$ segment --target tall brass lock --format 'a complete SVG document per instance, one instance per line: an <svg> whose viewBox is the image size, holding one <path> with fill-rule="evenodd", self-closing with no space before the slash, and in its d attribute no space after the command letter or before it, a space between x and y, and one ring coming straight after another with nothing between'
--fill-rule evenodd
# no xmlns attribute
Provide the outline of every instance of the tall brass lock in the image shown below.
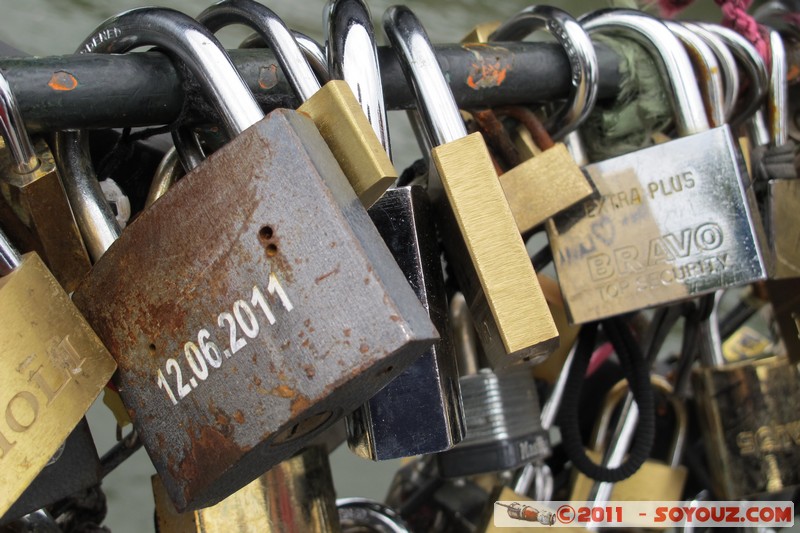
<svg viewBox="0 0 800 533"><path fill-rule="evenodd" d="M3 363L3 370L0 374L0 407L4 413L0 427L0 517L5 514L49 461L85 414L117 367L109 353L70 300L67 294L35 253L20 256L0 231L0 271L8 273L0 279L0 314L3 318L3 330L0 336L0 359Z"/></svg>
<svg viewBox="0 0 800 533"><path fill-rule="evenodd" d="M179 511L213 505L292 454L342 416L357 407L400 373L437 338L436 331L311 120L299 113L278 109L262 120L259 108L219 43L209 31L185 15L171 10L139 9L108 19L81 47L94 52L121 52L146 44L162 46L178 56L206 86L232 141L205 160L130 224L97 263L73 297L111 349L121 367L116 382L134 424L170 496ZM70 198L81 212L102 201L84 197L93 176L73 171Z"/></svg>
<svg viewBox="0 0 800 533"><path fill-rule="evenodd" d="M654 388L661 391L672 407L676 420L676 431L669 454L669 462L665 464L651 459L645 462L639 470L629 478L614 484L610 500L635 501L680 501L688 474L687 468L680 465L681 458L688 429L688 414L682 401L674 395L671 385L662 377L654 375L650 378ZM590 449L586 454L595 462L602 460L605 437L614 410L625 396L628 390L627 381L621 381L612 388L607 395L595 428ZM570 498L573 501L587 501L594 481L579 471L576 476Z"/></svg>
<svg viewBox="0 0 800 533"><path fill-rule="evenodd" d="M0 202L5 202L25 227L35 235L46 263L67 292L72 292L91 267L88 256L63 188L52 153L42 138L32 144L24 126L16 101L4 76L0 73L0 125L6 148L0 150Z"/></svg>
<svg viewBox="0 0 800 533"><path fill-rule="evenodd" d="M521 233L526 233L557 213L590 196L593 191L592 184L577 165L563 143L557 143L550 146L539 146L540 150L527 154L524 162L502 174L500 181ZM561 9L549 6L536 5L526 8L498 27L490 36L490 40L501 41L522 39L529 33L538 29L547 29L564 48L570 61L572 86L568 105L552 115L548 122L553 138L560 139L579 126L591 111L596 100L598 71L596 54L588 35L573 17Z"/></svg>
<svg viewBox="0 0 800 533"><path fill-rule="evenodd" d="M152 485L156 508L155 515L157 533L227 533L233 531L241 533L287 533L303 531L325 533L335 533L340 530L334 490L327 453L323 448L312 446L283 461L255 480L216 505L195 511L177 513L158 477L152 476Z"/></svg>
<svg viewBox="0 0 800 533"><path fill-rule="evenodd" d="M455 273L456 279L467 301L483 347L494 369L502 368L519 361L542 362L558 345L558 333L499 183L486 146L479 132L468 136L449 87L438 65L436 57L424 30L411 11L403 7L392 7L384 14L384 29L416 97L419 113L434 146L431 152L432 164L429 177L428 192L433 201L447 258Z"/></svg>
<svg viewBox="0 0 800 533"><path fill-rule="evenodd" d="M312 119L331 150L363 205L367 207L372 205L398 177L392 164L348 84L340 80L332 80L321 88L314 73L291 33L275 14L265 6L253 0L225 0L209 7L196 18L214 32L231 23L245 24L260 33L273 52L290 84L303 103L297 110Z"/></svg>
<svg viewBox="0 0 800 533"><path fill-rule="evenodd" d="M569 209L548 222L548 232L559 279L573 322L580 323L695 296L723 288L763 279L767 271L759 245L764 230L753 219L755 197L746 185L742 161L727 125L710 130L690 61L680 43L662 23L641 13L622 10L606 10L591 14L581 21L587 31L621 32L643 44L664 69L681 138L585 167L600 195Z"/></svg>
<svg viewBox="0 0 800 533"><path fill-rule="evenodd" d="M752 498L793 488L800 484L800 441L797 436L800 425L800 373L797 366L781 356L770 356L760 359L697 369L692 377L708 460L717 497L732 500Z"/></svg>

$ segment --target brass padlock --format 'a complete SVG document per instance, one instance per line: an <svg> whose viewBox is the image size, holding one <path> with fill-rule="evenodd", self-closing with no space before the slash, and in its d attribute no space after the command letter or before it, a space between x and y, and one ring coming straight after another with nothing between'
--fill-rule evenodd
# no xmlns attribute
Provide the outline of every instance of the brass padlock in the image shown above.
<svg viewBox="0 0 800 533"><path fill-rule="evenodd" d="M668 464L650 459L645 462L640 469L629 478L614 484L610 499L614 501L678 501L682 499L683 490L688 474L688 469L680 464L682 454L688 429L688 415L684 403L674 395L671 385L664 378L652 374L651 381L655 389L661 391L672 407L676 417L676 431L670 450ZM604 401L587 455L596 463L602 460L605 437L613 412L627 393L627 382L621 381L610 390ZM593 481L582 473L577 472L570 497L570 501L588 501Z"/></svg>
<svg viewBox="0 0 800 533"><path fill-rule="evenodd" d="M178 514L157 475L151 478L156 509L155 518L157 533L227 533L233 531L244 533L312 532L319 533L335 533L339 531L339 519L327 452L321 447L311 446L293 457L283 461L257 479L217 504L200 510Z"/></svg>
<svg viewBox="0 0 800 533"><path fill-rule="evenodd" d="M526 160L500 176L500 181L520 232L525 234L557 213L590 196L593 192L592 183L581 170L563 143L553 143L545 131L549 143L537 143L535 148L529 146L524 155ZM547 29L563 47L570 61L572 86L568 104L548 118L548 129L552 131L552 138L559 140L579 126L592 110L597 93L598 66L594 48L588 35L574 18L563 10L550 6L537 5L523 9L497 28L490 36L490 40L497 41L519 40L535 30ZM521 139L532 140L528 134Z"/></svg>
<svg viewBox="0 0 800 533"><path fill-rule="evenodd" d="M5 322L0 339L0 357L5 368L0 374L0 405L5 413L0 426L0 516L6 513L53 456L85 414L117 367L107 350L72 303L69 297L38 256L33 253L20 256L0 231L0 272L8 273L0 279L0 314Z"/></svg>
<svg viewBox="0 0 800 533"><path fill-rule="evenodd" d="M310 118L290 110L276 110L265 118L219 43L207 29L180 12L152 8L129 11L105 22L81 47L94 52L121 52L146 44L162 46L178 56L205 85L233 141L211 155L133 221L103 255L73 297L111 349L121 368L115 380L134 424L176 508L182 511L210 505L222 500L304 446L312 438L373 395L407 367L439 336ZM85 198L93 180L90 167L71 172L70 199L80 212L95 208L103 199ZM62 141L74 141L75 134L61 134Z"/></svg>
<svg viewBox="0 0 800 533"><path fill-rule="evenodd" d="M33 144L29 138L13 94L4 76L0 72L0 126L6 147L0 146L0 202L6 203L23 225L35 235L45 262L67 292L72 292L91 267L87 253L60 179L52 153L44 140L40 139ZM9 235L17 242L24 241L13 235Z"/></svg>
<svg viewBox="0 0 800 533"><path fill-rule="evenodd" d="M543 274L538 274L538 279L559 334L560 345L547 360L532 367L533 376L549 383L555 383L563 371L565 362L577 339L581 327L574 325L569 322L561 290L556 280Z"/></svg>
<svg viewBox="0 0 800 533"><path fill-rule="evenodd" d="M782 356L770 356L764 358L719 366L697 369L692 377L708 460L717 497L732 500L761 497L800 485L800 442L798 438L800 398L800 373L797 366Z"/></svg>
<svg viewBox="0 0 800 533"><path fill-rule="evenodd" d="M230 23L244 24L257 31L271 48L281 68L293 89L302 102L298 110L312 119L331 150L363 205L367 207L372 205L398 177L397 173L348 84L340 80L332 80L321 87L314 73L290 31L269 8L252 0L225 0L208 8L196 17L214 33Z"/></svg>
<svg viewBox="0 0 800 533"><path fill-rule="evenodd" d="M432 165L429 176L428 192L433 201L448 262L453 268L457 282L467 301L483 347L493 367L498 370L519 361L542 362L558 345L558 333L497 178L489 153L480 133L467 134L453 96L422 26L408 8L394 6L384 14L384 30L417 97L418 109L434 147L431 152Z"/></svg>
<svg viewBox="0 0 800 533"><path fill-rule="evenodd" d="M639 12L615 10L592 13L581 20L587 31L621 32L641 43L665 68L678 130L684 137L585 167L600 194L597 199L591 199L554 217L547 225L557 273L572 321L581 323L678 300L765 278L767 269L759 244L763 238L763 228L756 222L753 191L746 186L741 158L727 125L709 130L701 97L687 53L665 25Z"/></svg>

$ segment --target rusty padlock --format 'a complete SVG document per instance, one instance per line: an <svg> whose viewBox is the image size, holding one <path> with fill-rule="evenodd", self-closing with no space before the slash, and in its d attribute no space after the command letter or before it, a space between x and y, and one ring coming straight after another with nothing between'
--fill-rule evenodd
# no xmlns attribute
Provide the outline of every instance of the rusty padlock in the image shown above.
<svg viewBox="0 0 800 533"><path fill-rule="evenodd" d="M311 120L295 112L278 109L265 118L219 43L207 29L177 11L147 8L127 12L104 22L80 48L89 52L123 52L147 44L162 46L179 57L205 86L233 140L200 164L124 230L75 293L75 300L107 343L120 366L116 384L167 491L179 511L211 505L228 496L298 450L315 435L366 400L399 373L437 338L436 331ZM93 177L76 171L70 199L87 210L97 203L81 195Z"/></svg>

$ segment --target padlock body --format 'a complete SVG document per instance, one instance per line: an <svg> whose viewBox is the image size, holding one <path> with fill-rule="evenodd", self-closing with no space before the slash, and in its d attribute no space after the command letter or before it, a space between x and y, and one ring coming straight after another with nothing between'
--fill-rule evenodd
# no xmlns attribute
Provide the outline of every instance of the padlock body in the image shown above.
<svg viewBox="0 0 800 533"><path fill-rule="evenodd" d="M295 456L280 463L269 471L217 504L200 510L178 513L169 498L160 479L156 475L151 478L155 503L155 518L158 533L227 533L234 531L241 533L286 533L304 531L334 532L339 531L339 521L333 484L327 453L323 448L311 446Z"/></svg>
<svg viewBox="0 0 800 533"><path fill-rule="evenodd" d="M592 184L577 165L563 143L558 143L500 175L499 179L520 233L525 233L535 228L559 212L590 196L593 191Z"/></svg>
<svg viewBox="0 0 800 533"><path fill-rule="evenodd" d="M220 501L298 450L315 435L372 396L433 343L438 334L312 122L300 113L278 109L208 158L149 209L144 211L108 250L73 297L119 362L117 385L134 424L177 510L197 509Z"/></svg>
<svg viewBox="0 0 800 533"><path fill-rule="evenodd" d="M681 501L689 470L683 466L672 468L668 465L654 460L647 460L638 471L630 477L620 482L614 484L611 495L611 500L616 501ZM581 472L577 472L570 497L570 501L587 501L594 481ZM600 464L602 460L602 454L591 450L586 450L587 455L595 464Z"/></svg>
<svg viewBox="0 0 800 533"><path fill-rule="evenodd" d="M766 211L764 218L764 222L772 258L770 279L800 278L800 226L797 222L797 215L800 210L800 180L793 179L770 180L767 186Z"/></svg>
<svg viewBox="0 0 800 533"><path fill-rule="evenodd" d="M796 366L783 357L774 356L752 361L745 361L720 367L698 369L692 377L715 493L722 498L730 500L746 499L795 487L800 484L800 415L800 375Z"/></svg>
<svg viewBox="0 0 800 533"><path fill-rule="evenodd" d="M478 374L462 376L460 380L467 430L465 439L450 450L437 454L438 469L443 477L459 477L514 469L528 463L547 458L550 454L548 437L541 425L538 397L534 381L527 372L514 371L498 374L483 368Z"/></svg>
<svg viewBox="0 0 800 533"><path fill-rule="evenodd" d="M358 197L366 209L374 204L388 188L397 180L398 176L395 169L348 84L341 80L331 80L298 108L299 112L306 114L312 119L334 155Z"/></svg>
<svg viewBox="0 0 800 533"><path fill-rule="evenodd" d="M558 345L558 333L496 174L487 148L480 134L476 133L434 148L431 154L436 169L432 169L429 192L432 196L448 261L452 266L460 288L466 300L482 345L493 367L499 369L524 361L535 363L543 361Z"/></svg>
<svg viewBox="0 0 800 533"><path fill-rule="evenodd" d="M7 512L0 519L0 526L32 512L50 505L77 492L91 488L101 482L101 467L91 432L84 417L78 424L66 440L63 448L56 452L57 458L44 468Z"/></svg>
<svg viewBox="0 0 800 533"><path fill-rule="evenodd" d="M4 368L0 372L0 409L4 414L0 421L0 511L3 515L45 466L82 418L113 374L116 365L108 352L39 257L34 254L25 254L22 265L0 280L0 314L3 318L3 328L0 337L0 359Z"/></svg>
<svg viewBox="0 0 800 533"><path fill-rule="evenodd" d="M711 292L764 279L767 270L760 246L764 238L763 228L759 223L754 197L729 130L726 126L652 147L584 167L600 194L555 216L547 225L555 265L571 319L577 324L697 296Z"/></svg>
<svg viewBox="0 0 800 533"><path fill-rule="evenodd" d="M375 460L380 460L439 452L450 448L462 440L465 431L458 378L458 371L448 328L447 307L439 250L430 205L423 188L419 186L408 186L388 190L380 200L369 209L370 216L440 334L441 338L400 375L347 418L349 447L358 455ZM425 416L425 424L420 424L420 415Z"/></svg>
<svg viewBox="0 0 800 533"><path fill-rule="evenodd" d="M2 196L0 202L5 202L24 226L32 232L38 242L37 250L42 250L42 257L56 278L67 292L72 292L91 269L91 264L58 173L52 152L44 141L39 138L34 145L35 153L40 164L38 168L28 173L16 173L14 160L9 150L0 150L0 192ZM12 235L12 240L25 241L16 235Z"/></svg>

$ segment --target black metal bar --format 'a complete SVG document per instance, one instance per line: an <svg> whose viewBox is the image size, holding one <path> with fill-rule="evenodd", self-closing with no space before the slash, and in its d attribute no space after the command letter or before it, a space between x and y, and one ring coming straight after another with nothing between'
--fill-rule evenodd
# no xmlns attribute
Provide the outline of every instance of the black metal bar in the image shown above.
<svg viewBox="0 0 800 533"><path fill-rule="evenodd" d="M20 105L21 112L30 131L37 132L61 129L142 126L170 123L179 116L184 93L178 74L168 58L156 51L121 55L86 54L37 58L1 58L0 68L8 79ZM570 86L570 70L566 55L556 43L494 43L490 45L466 45L448 44L436 46L439 62L448 78L460 107L469 107L534 103L559 99L566 95ZM230 50L231 58L251 89L258 94L287 94L290 90L269 50ZM414 106L413 100L393 51L386 47L379 49L385 95L388 109L406 109ZM607 47L596 44L600 68L600 98L616 95L619 82L618 56Z"/></svg>

